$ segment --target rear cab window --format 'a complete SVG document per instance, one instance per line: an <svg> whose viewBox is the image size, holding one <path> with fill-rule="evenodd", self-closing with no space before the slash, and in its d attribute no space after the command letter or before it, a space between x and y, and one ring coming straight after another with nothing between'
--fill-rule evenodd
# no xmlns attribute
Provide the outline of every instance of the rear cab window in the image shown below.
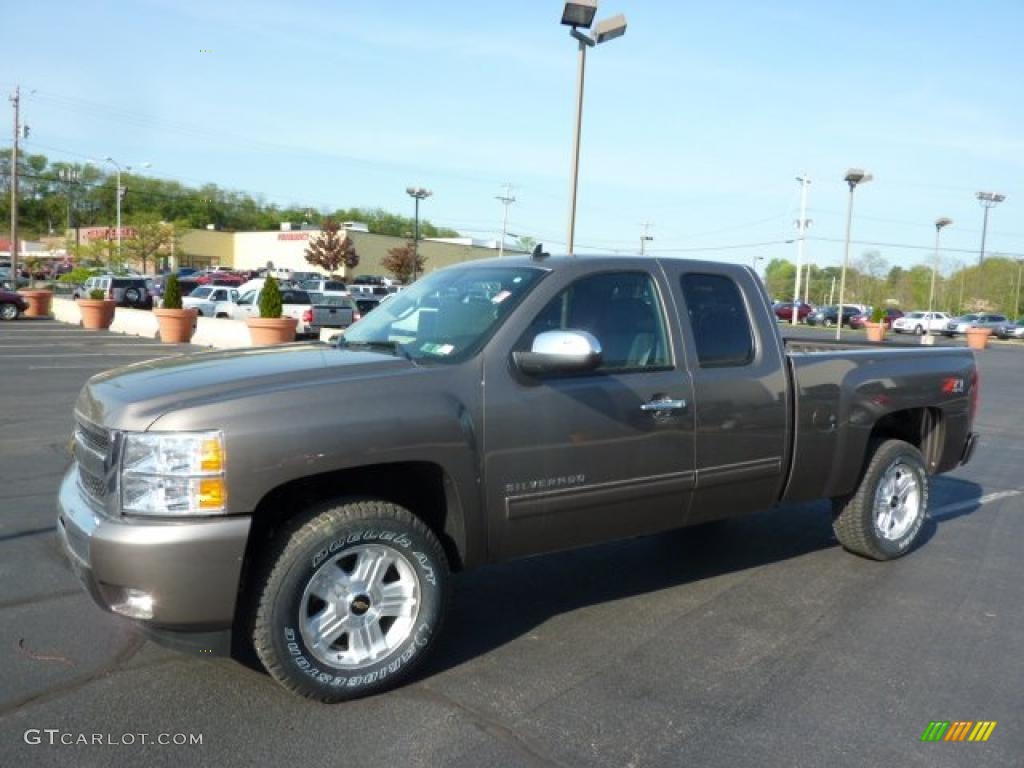
<svg viewBox="0 0 1024 768"><path fill-rule="evenodd" d="M681 276L681 285L692 332L694 337L699 365L703 368L718 367L745 366L754 360L754 342L749 315L739 287L732 279L722 275L694 273Z"/></svg>

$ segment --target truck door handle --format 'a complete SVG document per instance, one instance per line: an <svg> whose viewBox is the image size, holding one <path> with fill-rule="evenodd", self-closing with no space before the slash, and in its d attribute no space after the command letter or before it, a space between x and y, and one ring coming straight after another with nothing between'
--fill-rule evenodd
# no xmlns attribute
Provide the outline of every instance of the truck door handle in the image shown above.
<svg viewBox="0 0 1024 768"><path fill-rule="evenodd" d="M659 398L652 400L641 405L641 410L647 412L664 412L684 409L686 406L686 401L682 399Z"/></svg>

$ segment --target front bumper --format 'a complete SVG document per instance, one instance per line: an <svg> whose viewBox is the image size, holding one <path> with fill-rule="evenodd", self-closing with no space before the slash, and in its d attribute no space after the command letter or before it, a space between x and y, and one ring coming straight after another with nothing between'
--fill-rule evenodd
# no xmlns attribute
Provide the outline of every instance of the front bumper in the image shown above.
<svg viewBox="0 0 1024 768"><path fill-rule="evenodd" d="M144 620L146 625L190 633L228 629L233 621L243 560L251 522L248 516L210 518L179 521L114 518L95 509L79 487L77 465L73 464L62 481L58 501L57 531L66 555L76 573L95 602L106 610L114 612L114 606L124 603L131 589L152 596L152 618Z"/></svg>

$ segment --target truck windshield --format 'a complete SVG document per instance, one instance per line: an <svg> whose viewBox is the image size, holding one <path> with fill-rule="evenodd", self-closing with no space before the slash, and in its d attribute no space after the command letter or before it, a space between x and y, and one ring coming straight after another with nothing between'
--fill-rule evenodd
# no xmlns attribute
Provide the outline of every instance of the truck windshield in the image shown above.
<svg viewBox="0 0 1024 768"><path fill-rule="evenodd" d="M440 362L458 362L476 353L544 273L542 269L503 267L455 267L431 274L380 305L346 332L341 347L388 349L414 360L432 360Z"/></svg>

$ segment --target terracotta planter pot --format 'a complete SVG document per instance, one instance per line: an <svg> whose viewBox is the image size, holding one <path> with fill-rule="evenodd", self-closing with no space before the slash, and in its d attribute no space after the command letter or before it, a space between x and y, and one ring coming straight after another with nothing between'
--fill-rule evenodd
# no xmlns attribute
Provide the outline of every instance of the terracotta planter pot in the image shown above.
<svg viewBox="0 0 1024 768"><path fill-rule="evenodd" d="M258 346L279 344L294 341L298 319L288 317L276 318L261 318L247 318L246 322L254 345Z"/></svg>
<svg viewBox="0 0 1024 768"><path fill-rule="evenodd" d="M866 335L869 342L880 342L884 341L887 329L884 323L872 323L870 322L865 324Z"/></svg>
<svg viewBox="0 0 1024 768"><path fill-rule="evenodd" d="M981 350L985 349L988 345L989 339L992 333L991 329L985 328L971 328L966 331L967 342L970 349Z"/></svg>
<svg viewBox="0 0 1024 768"><path fill-rule="evenodd" d="M158 319L160 339L165 343L189 343L196 327L197 309L154 309L153 313Z"/></svg>
<svg viewBox="0 0 1024 768"><path fill-rule="evenodd" d="M49 317L52 297L52 291L46 290L24 289L17 292L26 299L29 305L24 314L25 317Z"/></svg>
<svg viewBox="0 0 1024 768"><path fill-rule="evenodd" d="M113 322L117 301L109 300L78 299L77 304L81 317L81 324L84 329L108 329Z"/></svg>

